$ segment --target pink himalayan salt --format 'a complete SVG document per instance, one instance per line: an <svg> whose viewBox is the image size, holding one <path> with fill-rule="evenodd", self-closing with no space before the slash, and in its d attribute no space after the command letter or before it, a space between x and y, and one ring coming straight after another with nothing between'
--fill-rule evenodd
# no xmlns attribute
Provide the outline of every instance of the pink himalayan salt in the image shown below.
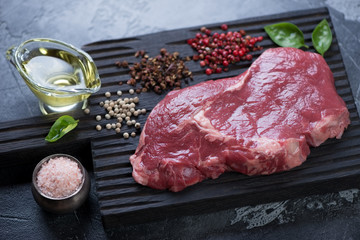
<svg viewBox="0 0 360 240"><path fill-rule="evenodd" d="M61 198L66 197L70 195L76 191L79 187L82 181L83 175L77 163L66 157L55 157L44 163L41 167L37 175L37 184L41 191L46 195L55 198Z"/></svg>

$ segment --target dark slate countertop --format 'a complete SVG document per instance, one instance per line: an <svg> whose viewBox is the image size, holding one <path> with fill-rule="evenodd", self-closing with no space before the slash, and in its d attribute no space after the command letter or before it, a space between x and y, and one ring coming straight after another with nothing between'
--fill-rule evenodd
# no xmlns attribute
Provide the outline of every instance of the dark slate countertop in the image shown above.
<svg viewBox="0 0 360 240"><path fill-rule="evenodd" d="M257 0L232 1L228 0L220 1L168 1L164 0L152 1L122 1L110 0L70 1L68 0L53 2L43 0L13 1L0 0L0 30L1 34L0 55L0 68L2 75L0 82L0 91L2 98L0 108L0 123L19 120L41 115L37 101L13 67L6 60L5 53L8 47L19 44L28 39L38 37L47 37L62 40L78 47L91 42L109 39L122 38L174 29L208 24L311 8L328 7L337 36L348 76L358 108L360 91L358 77L360 73L360 4L358 0L322 0L316 1L282 0L274 1ZM360 239L360 214L359 187L317 195L313 195L295 199L290 196L288 200L253 206L243 206L201 215L174 218L143 224L124 225L114 229L104 230L99 211L93 174L89 172L92 177L92 186L89 198L81 208L71 214L55 215L42 211L35 202L31 194L30 183L0 185L0 239L104 239L108 238L123 239L328 239Z"/></svg>

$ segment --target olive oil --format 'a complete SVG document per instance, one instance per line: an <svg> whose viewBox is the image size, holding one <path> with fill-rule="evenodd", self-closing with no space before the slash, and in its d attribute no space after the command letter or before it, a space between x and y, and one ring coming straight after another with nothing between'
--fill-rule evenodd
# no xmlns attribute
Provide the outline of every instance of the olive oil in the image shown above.
<svg viewBox="0 0 360 240"><path fill-rule="evenodd" d="M68 111L78 107L85 108L87 104L86 100L90 94L100 88L100 80L98 76L95 64L85 57L82 58L64 50L51 48L51 49L40 47L42 48L35 49L28 53L29 59L22 62L22 67L25 74L31 81L26 81L31 90L40 99L40 108L43 113Z"/></svg>
<svg viewBox="0 0 360 240"><path fill-rule="evenodd" d="M40 109L43 114L58 113L78 109L84 109L87 105L87 100L90 95L98 91L101 87L101 83L95 63L87 53L67 43L58 40L46 38L34 38L26 41L15 47L11 47L6 51L7 58L16 68L33 93L38 97Z"/></svg>

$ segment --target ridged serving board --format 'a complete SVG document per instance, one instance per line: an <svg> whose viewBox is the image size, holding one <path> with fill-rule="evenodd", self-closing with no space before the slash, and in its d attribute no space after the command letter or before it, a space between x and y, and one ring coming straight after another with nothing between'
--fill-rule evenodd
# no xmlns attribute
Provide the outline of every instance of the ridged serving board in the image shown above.
<svg viewBox="0 0 360 240"><path fill-rule="evenodd" d="M351 125L340 140L330 139L317 148L312 148L307 161L302 165L290 171L268 176L256 176L250 177L237 173L227 173L214 180L206 180L177 193L155 190L136 184L131 175L132 170L129 158L136 149L139 139L139 134L134 138L125 139L114 131L104 129L99 132L94 129L97 124L104 126L111 120L96 121L95 116L99 114L103 116L106 112L98 103L106 100L105 92L111 92L115 100L116 91L121 90L124 97L131 97L128 91L131 87L125 83L129 78L128 70L115 67L115 62L126 60L131 64L140 60L133 55L139 50L145 50L149 56L156 56L164 46L170 52L178 51L181 57L192 56L195 52L187 45L186 40L194 37L201 26L157 33L130 38L95 42L82 47L91 55L97 65L102 82L102 89L90 98L90 116L79 113L73 113L80 121L78 128L55 144L46 143L43 139L56 116L34 118L16 122L8 122L0 126L0 181L5 183L24 180L29 182L32 169L42 157L57 152L65 152L76 156L89 168L93 168L95 175L97 194L104 226L109 228L124 224L138 223L189 214L196 214L248 204L252 205L272 201L337 190L359 185L360 167L360 122L329 13L327 8L321 8L227 22L230 31L244 30L251 36L263 36L264 40L259 44L265 49L276 47L263 30L264 25L285 21L295 23L303 32L307 45L312 47L311 32L322 19L327 19L333 32L333 42L325 57L334 75L337 91L347 104L351 118ZM194 80L188 84L193 85L207 80L235 76L245 71L250 65L251 61L243 61L230 67L228 72L207 76L197 61L187 61L186 65L194 75ZM166 94L159 95L152 92L147 92L136 95L141 99L137 107L147 109L147 114L138 117L138 121L144 125L149 112ZM221 32L219 23L205 26L214 31ZM263 50L253 53L255 60ZM122 132L134 130L124 126ZM9 169L17 174L9 174Z"/></svg>

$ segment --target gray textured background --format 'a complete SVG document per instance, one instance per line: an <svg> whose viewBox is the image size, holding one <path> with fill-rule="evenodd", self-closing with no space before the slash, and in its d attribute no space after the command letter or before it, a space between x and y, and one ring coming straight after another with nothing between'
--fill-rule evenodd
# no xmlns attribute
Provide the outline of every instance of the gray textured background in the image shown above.
<svg viewBox="0 0 360 240"><path fill-rule="evenodd" d="M199 0L168 1L164 0L146 1L131 1L99 0L77 1L65 0L59 1L37 0L24 1L18 0L0 0L0 70L2 74L0 81L1 102L0 107L0 122L28 118L41 115L36 99L15 70L6 60L5 53L8 47L19 44L28 39L38 37L46 37L58 39L80 47L87 43L107 39L122 38L167 30L227 21L325 6L329 8L350 82L359 108L360 44L360 0L281 0L277 1L255 0L229 1ZM103 230L97 204L94 185L88 202L78 211L73 214L62 216L49 215L40 210L32 198L29 183L0 187L0 239L30 239L33 235L35 239L102 239L107 237L135 239L267 239L360 239L360 213L359 188L343 191L267 204L230 209L210 214L172 219L146 224L123 226L106 234Z"/></svg>

